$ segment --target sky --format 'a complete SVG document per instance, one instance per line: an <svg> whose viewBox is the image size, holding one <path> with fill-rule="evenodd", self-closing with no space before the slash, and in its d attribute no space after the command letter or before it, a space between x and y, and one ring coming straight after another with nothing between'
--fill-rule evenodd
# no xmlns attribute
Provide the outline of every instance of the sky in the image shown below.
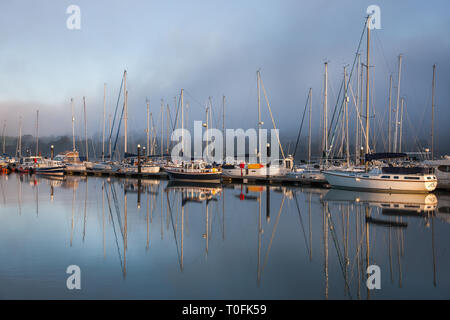
<svg viewBox="0 0 450 320"><path fill-rule="evenodd" d="M127 79L130 135L146 134L146 98L155 118L159 119L161 98L173 108L175 96L185 89L185 102L189 103L188 120L203 120L207 98L212 96L214 117L218 120L223 95L226 95L226 126L230 128L248 128L257 126L257 108L256 71L260 69L275 120L283 135L296 136L309 88L313 90L313 133L319 135L323 98L324 61L329 62L329 105L334 107L344 67L352 65L364 24L367 6L375 4L381 9L381 29L372 29L371 58L371 106L375 122L385 129L390 73L396 86L398 55L403 54L401 94L406 100L405 135L409 139L413 134L428 140L430 126L432 65L437 64L436 91L436 142L449 145L444 137L450 133L448 124L450 95L448 88L450 77L450 20L447 15L450 8L449 1L307 1L289 0L271 1L261 0L233 1L200 0L192 1L61 1L40 0L36 1L1 1L0 6L0 122L7 122L6 135L17 135L19 116L23 118L23 133L34 134L36 113L39 108L39 135L71 134L71 97L75 102L76 134L83 135L82 96L86 97L89 136L101 131L103 112L103 85L107 84L106 94L107 114L114 112L123 71L127 70ZM81 8L81 30L70 30L66 27L67 7L73 3ZM271 121L264 105L263 116L266 127L270 128ZM366 52L364 38L361 53L364 60Z"/></svg>

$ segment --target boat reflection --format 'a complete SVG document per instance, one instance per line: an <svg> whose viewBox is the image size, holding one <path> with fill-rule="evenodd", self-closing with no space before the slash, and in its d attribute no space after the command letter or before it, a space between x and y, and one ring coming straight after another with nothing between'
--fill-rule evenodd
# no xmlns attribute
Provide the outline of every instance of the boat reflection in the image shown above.
<svg viewBox="0 0 450 320"><path fill-rule="evenodd" d="M97 249L103 241L103 257L108 251L112 253L117 275L127 278L127 257L133 273L138 272L136 265L150 261L149 257L164 253L164 257L178 257L170 262L175 269L185 275L195 273L195 269L217 266L225 256L233 267L237 260L246 260L247 265L238 270L249 276L255 288L263 292L287 265L311 269L305 279L322 287L320 293L326 299L335 297L353 299L369 299L383 295L366 287L368 265L379 265L390 280L390 287L403 288L405 280L415 276L413 270L404 268L419 253L430 258L421 260L422 275L430 277L430 285L437 286L440 270L437 260L442 260L438 248L443 237L442 225L450 222L450 193L422 194L397 194L362 192L336 189L239 184L215 184L143 179L128 179L73 176L60 177L17 175L8 177L9 183L16 182L19 214L31 208L39 219L46 219L51 215L48 194L58 210L66 208L65 220L67 228L63 241L75 252L80 248ZM11 192L5 185L2 190L5 203L11 196ZM245 259L232 253L237 246ZM59 210L52 220L61 219ZM230 279L241 276L228 272ZM27 219L28 215L22 215L21 219ZM411 249L411 240L415 247Z"/></svg>

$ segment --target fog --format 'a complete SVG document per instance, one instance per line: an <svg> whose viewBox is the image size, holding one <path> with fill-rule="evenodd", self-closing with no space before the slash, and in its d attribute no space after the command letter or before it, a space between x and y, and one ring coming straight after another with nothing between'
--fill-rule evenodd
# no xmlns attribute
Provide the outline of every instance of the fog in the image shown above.
<svg viewBox="0 0 450 320"><path fill-rule="evenodd" d="M129 136L136 141L146 134L146 99L149 99L155 125L159 131L161 98L170 106L173 117L175 113L174 98L184 88L188 127L195 120L204 120L207 97L212 97L214 124L219 121L222 110L222 95L226 96L226 128L255 128L257 121L256 71L260 70L276 123L286 147L296 139L309 88L313 90L312 130L315 142L320 141L323 97L324 61L329 62L329 84L328 101L330 116L333 111L342 79L344 66L351 67L364 24L367 6L377 4L381 10L381 29L372 31L371 54L371 124L378 149L383 149L382 139L386 140L389 75L393 75L394 87L397 83L397 63L399 53L403 54L401 94L406 103L403 130L405 149L430 146L432 64L437 64L435 135L436 150L441 153L450 152L450 145L446 137L450 132L448 124L450 94L447 89L450 75L450 45L448 12L450 8L448 1L433 1L432 5L420 1L287 1L208 1L183 2L176 1L134 1L132 5L122 1L75 1L81 10L81 30L66 29L66 8L74 1L25 1L0 4L0 35L2 42L0 53L0 122L6 121L6 136L18 135L19 116L23 118L23 134L36 134L36 110L39 109L39 136L72 135L70 98L75 100L75 129L77 136L84 136L82 96L86 97L88 136L97 138L101 132L103 112L103 85L107 84L107 115L114 113L123 71L127 70ZM262 97L264 127L273 127L265 102ZM366 48L363 38L360 57L365 62ZM307 131L304 125L301 139L303 152ZM351 128L354 127L354 107L351 103ZM396 101L396 87L393 91L393 106ZM356 88L356 78L351 83Z"/></svg>

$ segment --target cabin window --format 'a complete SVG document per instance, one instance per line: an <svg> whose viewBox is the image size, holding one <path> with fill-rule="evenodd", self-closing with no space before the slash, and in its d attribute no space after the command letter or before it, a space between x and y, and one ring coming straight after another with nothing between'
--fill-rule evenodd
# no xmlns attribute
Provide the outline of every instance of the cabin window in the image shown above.
<svg viewBox="0 0 450 320"><path fill-rule="evenodd" d="M386 179L390 179L390 176L381 176L381 178Z"/></svg>
<svg viewBox="0 0 450 320"><path fill-rule="evenodd" d="M450 172L450 165L442 165L438 167L438 170L442 172Z"/></svg>
<svg viewBox="0 0 450 320"><path fill-rule="evenodd" d="M399 179L399 176L395 176L392 178L396 179Z"/></svg>
<svg viewBox="0 0 450 320"><path fill-rule="evenodd" d="M420 180L420 178L418 177L413 177L405 176L404 179L411 180Z"/></svg>

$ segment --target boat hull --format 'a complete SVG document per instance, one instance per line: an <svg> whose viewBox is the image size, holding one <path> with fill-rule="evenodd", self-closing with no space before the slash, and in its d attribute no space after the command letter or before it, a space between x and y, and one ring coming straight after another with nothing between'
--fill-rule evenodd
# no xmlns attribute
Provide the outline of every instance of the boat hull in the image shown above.
<svg viewBox="0 0 450 320"><path fill-rule="evenodd" d="M65 171L63 166L58 166L56 167L51 167L39 168L35 168L35 174L44 175L63 176Z"/></svg>
<svg viewBox="0 0 450 320"><path fill-rule="evenodd" d="M186 181L197 182L201 182L220 183L221 181L221 174L220 172L212 173L206 172L208 173L183 172L168 169L166 169L166 171L170 180Z"/></svg>
<svg viewBox="0 0 450 320"><path fill-rule="evenodd" d="M427 193L435 190L437 183L436 179L427 181L423 180L405 180L401 179L397 180L390 180L382 179L359 173L343 173L339 172L325 171L324 174L329 184L334 188L339 188L353 190L363 190L379 192L413 193Z"/></svg>
<svg viewBox="0 0 450 320"><path fill-rule="evenodd" d="M285 168L273 166L272 167L252 168L242 168L237 167L229 169L222 169L224 177L237 179L244 178L264 178L277 177L286 176L288 171Z"/></svg>

